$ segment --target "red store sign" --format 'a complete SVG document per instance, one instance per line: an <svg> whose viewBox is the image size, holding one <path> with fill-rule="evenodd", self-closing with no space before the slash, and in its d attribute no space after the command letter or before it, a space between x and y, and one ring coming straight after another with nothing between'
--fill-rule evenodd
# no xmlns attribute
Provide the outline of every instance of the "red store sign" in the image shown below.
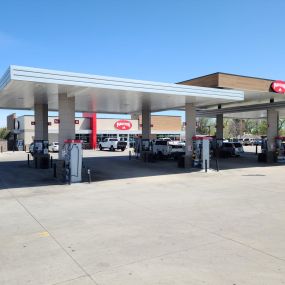
<svg viewBox="0 0 285 285"><path fill-rule="evenodd" d="M271 88L277 93L281 93L281 94L285 93L285 82L280 80L276 80L278 81L274 81L271 85Z"/></svg>
<svg viewBox="0 0 285 285"><path fill-rule="evenodd" d="M126 120L118 120L120 121L116 121L114 125L115 128L119 130L128 130L132 128L132 123L130 121Z"/></svg>

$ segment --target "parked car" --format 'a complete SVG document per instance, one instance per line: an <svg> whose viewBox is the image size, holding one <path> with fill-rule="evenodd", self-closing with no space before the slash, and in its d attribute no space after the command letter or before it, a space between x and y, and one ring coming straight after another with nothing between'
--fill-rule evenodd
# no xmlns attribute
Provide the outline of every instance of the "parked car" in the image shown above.
<svg viewBox="0 0 285 285"><path fill-rule="evenodd" d="M223 142L223 144L220 150L220 151L221 156L240 156L240 154L244 152L244 150L242 144L238 142Z"/></svg>
<svg viewBox="0 0 285 285"><path fill-rule="evenodd" d="M103 141L99 142L99 149L101 150L105 149L109 149L111 151L119 150L123 151L125 150L127 146L127 142L123 141L119 141L118 139L114 138L105 138Z"/></svg>
<svg viewBox="0 0 285 285"><path fill-rule="evenodd" d="M49 151L52 152L58 152L59 150L59 143L57 142L53 142L49 144Z"/></svg>
<svg viewBox="0 0 285 285"><path fill-rule="evenodd" d="M254 141L254 145L262 145L262 139L255 139Z"/></svg>
<svg viewBox="0 0 285 285"><path fill-rule="evenodd" d="M153 154L160 159L165 158L172 158L176 159L177 158L183 154L185 154L185 142L166 140L168 139L158 139L154 141L152 147Z"/></svg>
<svg viewBox="0 0 285 285"><path fill-rule="evenodd" d="M242 142L242 144L246 146L253 145L254 141L254 139L248 138L244 138Z"/></svg>

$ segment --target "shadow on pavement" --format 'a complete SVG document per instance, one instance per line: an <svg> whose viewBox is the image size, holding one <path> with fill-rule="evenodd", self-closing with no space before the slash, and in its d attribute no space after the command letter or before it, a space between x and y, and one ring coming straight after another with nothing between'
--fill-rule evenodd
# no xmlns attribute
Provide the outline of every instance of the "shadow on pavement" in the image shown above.
<svg viewBox="0 0 285 285"><path fill-rule="evenodd" d="M219 165L220 170L242 169L248 168L259 167L263 168L264 167L276 167L284 165L285 164L279 163L266 163L258 162L256 153L249 153L247 152L238 157L220 158L218 159ZM212 168L216 169L215 164L215 160L212 160L211 163Z"/></svg>
<svg viewBox="0 0 285 285"><path fill-rule="evenodd" d="M186 173L200 171L200 169L194 168L191 169L177 168L177 161L171 160L165 160L153 162L143 162L142 160L134 158L134 155L130 161L128 155L120 155L116 156L109 156L83 157L83 170L82 174L83 182L88 182L89 178L87 174L87 169L90 169L92 182L108 180L146 177ZM36 187L58 185L63 185L63 182L53 177L53 169L36 169L27 165L27 161L19 160L21 161L0 161L0 190L13 188ZM276 163L274 164L258 163L256 155L248 153L240 157L235 157L219 159L218 164L220 172L232 169L236 169L258 167L268 167L284 165ZM216 170L216 164L215 160L211 160L211 168ZM257 176L262 174L256 174Z"/></svg>
<svg viewBox="0 0 285 285"><path fill-rule="evenodd" d="M25 161L0 161L0 190L7 189L16 188L31 187L35 187L57 185L61 185L61 183L53 177L53 169L36 169L32 167L28 167L27 162Z"/></svg>
<svg viewBox="0 0 285 285"><path fill-rule="evenodd" d="M129 160L128 156L115 156L111 157L89 157L83 159L83 164L85 169L90 168L92 175L92 179L97 181L117 179L134 178L153 176L186 173L192 172L198 169L186 169L177 167L177 161L171 160L163 160L152 162L145 162L140 159L133 158Z"/></svg>

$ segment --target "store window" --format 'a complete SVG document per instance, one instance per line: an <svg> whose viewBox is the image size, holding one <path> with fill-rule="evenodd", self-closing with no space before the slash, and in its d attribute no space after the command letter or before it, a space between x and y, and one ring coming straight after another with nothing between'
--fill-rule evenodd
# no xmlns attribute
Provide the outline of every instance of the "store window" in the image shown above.
<svg viewBox="0 0 285 285"><path fill-rule="evenodd" d="M172 140L180 140L180 135L178 134L158 134L157 137L157 139L168 138L170 138Z"/></svg>
<svg viewBox="0 0 285 285"><path fill-rule="evenodd" d="M117 134L97 134L97 143L104 140L106 138L117 138Z"/></svg>
<svg viewBox="0 0 285 285"><path fill-rule="evenodd" d="M77 140L82 140L83 142L83 148L86 149L90 149L91 145L90 147L90 134L76 134L75 137Z"/></svg>
<svg viewBox="0 0 285 285"><path fill-rule="evenodd" d="M126 134L120 134L119 137L119 141L123 141L127 142L128 140L128 135Z"/></svg>

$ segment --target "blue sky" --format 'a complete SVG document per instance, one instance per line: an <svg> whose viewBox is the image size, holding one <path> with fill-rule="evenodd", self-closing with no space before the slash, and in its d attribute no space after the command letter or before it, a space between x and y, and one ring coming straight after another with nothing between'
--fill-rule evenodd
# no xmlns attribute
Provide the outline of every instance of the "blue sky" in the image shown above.
<svg viewBox="0 0 285 285"><path fill-rule="evenodd" d="M283 15L285 8L285 0L241 0L237 1L223 0L119 0L59 0L40 1L36 0L14 0L1 2L0 33L0 75L12 64L97 74L167 82L175 82L219 71L273 79L285 79L285 39L284 35L285 23ZM7 114L11 114L11 110L0 110L0 126L5 124ZM19 115L29 113L17 111Z"/></svg>

